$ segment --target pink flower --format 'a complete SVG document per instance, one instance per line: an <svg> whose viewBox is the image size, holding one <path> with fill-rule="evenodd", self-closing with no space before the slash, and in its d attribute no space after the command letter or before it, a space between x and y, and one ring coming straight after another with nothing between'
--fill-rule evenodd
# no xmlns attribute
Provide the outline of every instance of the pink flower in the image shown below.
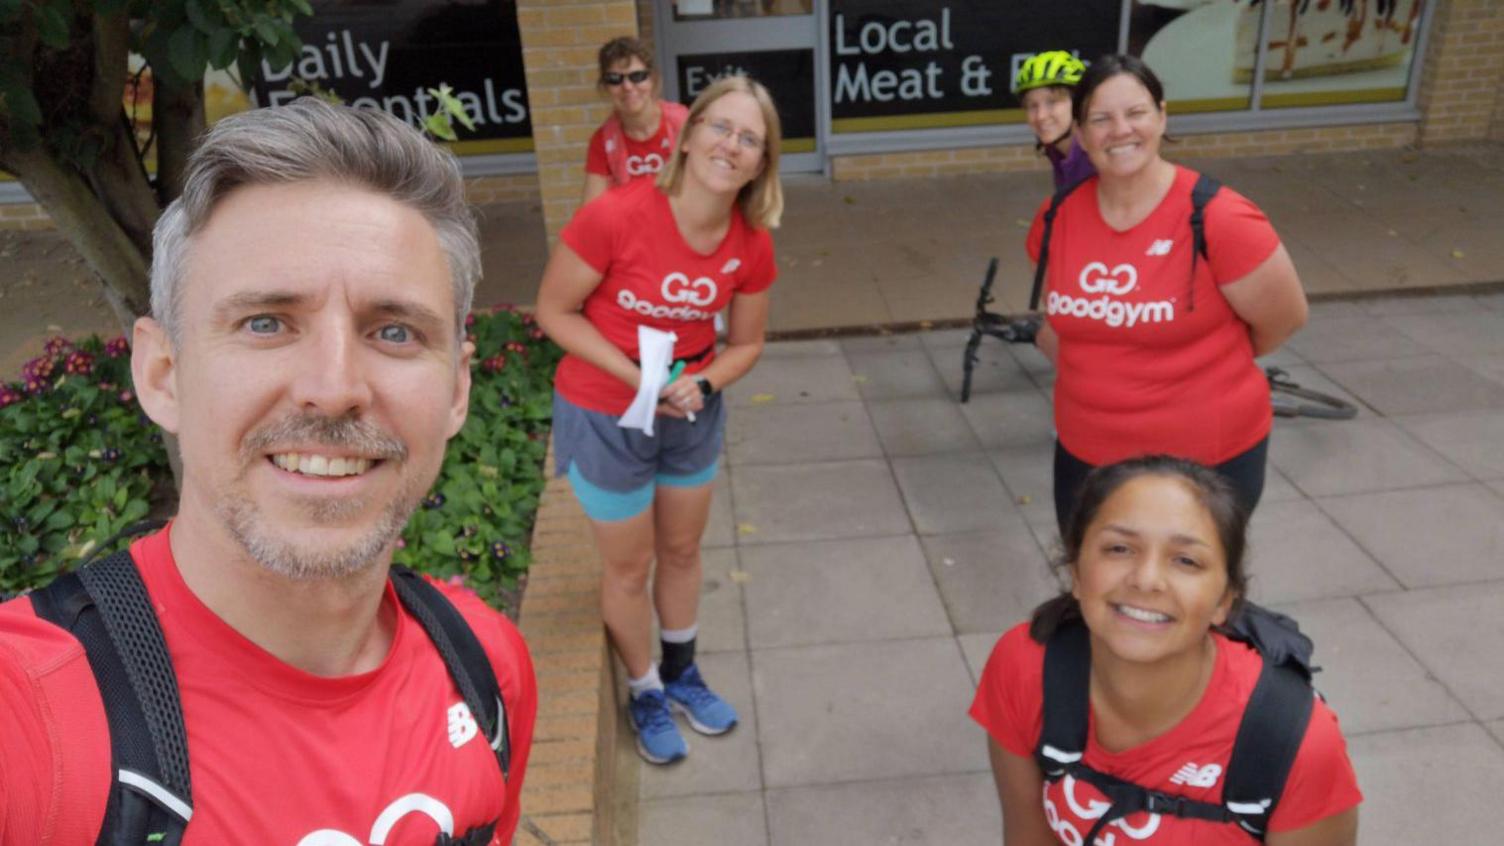
<svg viewBox="0 0 1504 846"><path fill-rule="evenodd" d="M77 375L86 375L92 372L94 363L94 356L82 351L74 351L65 359L64 368L66 373Z"/></svg>
<svg viewBox="0 0 1504 846"><path fill-rule="evenodd" d="M464 326L468 327L472 327L476 321L476 317L473 312L466 315Z"/></svg>
<svg viewBox="0 0 1504 846"><path fill-rule="evenodd" d="M22 392L7 384L0 384L0 409L19 402L23 400L25 396Z"/></svg>
<svg viewBox="0 0 1504 846"><path fill-rule="evenodd" d="M128 389L120 392L119 398L122 403L128 403L134 400L134 395L132 391Z"/></svg>
<svg viewBox="0 0 1504 846"><path fill-rule="evenodd" d="M506 360L503 355L499 354L485 359L481 362L482 369L490 373L495 373L500 371L505 368Z"/></svg>
<svg viewBox="0 0 1504 846"><path fill-rule="evenodd" d="M72 349L73 347L72 343L66 339L60 336L53 336L46 341L44 347L44 353L49 359L57 356Z"/></svg>
<svg viewBox="0 0 1504 846"><path fill-rule="evenodd" d="M130 349L128 340L122 335L115 338L106 343L104 350L105 354L111 358L118 358L128 354Z"/></svg>

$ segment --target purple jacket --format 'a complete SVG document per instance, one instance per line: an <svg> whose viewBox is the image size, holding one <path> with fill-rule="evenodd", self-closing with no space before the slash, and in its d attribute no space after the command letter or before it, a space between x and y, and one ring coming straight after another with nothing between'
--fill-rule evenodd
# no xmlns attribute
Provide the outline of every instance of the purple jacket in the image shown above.
<svg viewBox="0 0 1504 846"><path fill-rule="evenodd" d="M1054 184L1057 191L1069 185L1073 185L1097 173L1084 150L1073 137L1069 154L1063 155L1052 145L1046 145L1043 149L1052 166L1054 175Z"/></svg>

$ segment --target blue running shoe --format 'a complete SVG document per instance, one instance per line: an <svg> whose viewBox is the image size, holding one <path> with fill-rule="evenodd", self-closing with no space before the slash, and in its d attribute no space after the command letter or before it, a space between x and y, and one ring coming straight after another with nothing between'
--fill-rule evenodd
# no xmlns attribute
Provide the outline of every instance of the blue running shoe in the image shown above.
<svg viewBox="0 0 1504 846"><path fill-rule="evenodd" d="M738 720L737 713L732 706L708 688L695 664L691 664L675 681L665 683L665 691L670 705L675 711L683 713L694 730L705 735L720 735L734 728Z"/></svg>
<svg viewBox="0 0 1504 846"><path fill-rule="evenodd" d="M629 699L628 708L629 721L637 735L637 749L644 760L654 764L669 764L685 758L688 751L687 745L673 719L663 690L650 690Z"/></svg>

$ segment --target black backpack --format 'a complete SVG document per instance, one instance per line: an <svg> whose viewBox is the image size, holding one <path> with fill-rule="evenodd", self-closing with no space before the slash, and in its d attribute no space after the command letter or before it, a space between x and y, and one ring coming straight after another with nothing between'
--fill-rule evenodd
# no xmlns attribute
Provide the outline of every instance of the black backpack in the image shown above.
<svg viewBox="0 0 1504 846"><path fill-rule="evenodd" d="M120 551L64 575L30 595L36 616L69 631L83 646L104 704L111 738L112 783L97 846L179 846L192 813L189 753L175 672L148 594L128 551ZM511 753L506 715L495 674L480 642L453 604L420 576L407 568L393 565L390 577L400 601L430 638L494 752L504 779L509 779ZM441 835L441 843L489 844L495 824L474 828L458 840Z"/></svg>
<svg viewBox="0 0 1504 846"><path fill-rule="evenodd" d="M1240 723L1223 782L1223 803L1219 805L1150 789L1095 770L1082 763L1087 741L1089 705L1090 643L1088 629L1079 619L1061 623L1046 644L1043 678L1043 727L1034 755L1046 781L1055 782L1067 775L1096 786L1111 802L1082 842L1091 844L1107 824L1139 811L1234 824L1262 843L1305 734L1317 694L1311 685L1312 674L1319 670L1311 665L1312 644L1291 618L1248 602L1220 631L1229 638L1255 646L1264 663Z"/></svg>
<svg viewBox="0 0 1504 846"><path fill-rule="evenodd" d="M1204 213L1206 207L1223 186L1219 181L1205 174L1199 174L1191 192L1192 210L1190 221L1193 237L1190 280L1188 287L1188 310L1194 311L1194 276L1198 258L1209 259L1205 234ZM1089 176L1061 188L1053 196L1044 214L1040 253L1029 301L1029 312L1038 311L1040 298L1048 260L1051 237L1054 221L1061 204L1073 191L1090 178Z"/></svg>

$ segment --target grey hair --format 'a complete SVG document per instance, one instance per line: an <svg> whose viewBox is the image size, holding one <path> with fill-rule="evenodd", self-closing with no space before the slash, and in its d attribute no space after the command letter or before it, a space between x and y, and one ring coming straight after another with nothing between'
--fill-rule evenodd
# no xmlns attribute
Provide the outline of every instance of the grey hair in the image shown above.
<svg viewBox="0 0 1504 846"><path fill-rule="evenodd" d="M224 118L207 131L188 161L183 194L164 211L154 229L151 277L151 312L176 346L180 338L181 285L192 236L206 224L216 204L239 186L291 183L322 178L369 188L419 212L434 226L452 278L457 338L464 338L463 326L481 270L477 224L465 200L460 168L455 157L400 120L382 111L333 105L313 97L304 97L284 106L256 109Z"/></svg>

